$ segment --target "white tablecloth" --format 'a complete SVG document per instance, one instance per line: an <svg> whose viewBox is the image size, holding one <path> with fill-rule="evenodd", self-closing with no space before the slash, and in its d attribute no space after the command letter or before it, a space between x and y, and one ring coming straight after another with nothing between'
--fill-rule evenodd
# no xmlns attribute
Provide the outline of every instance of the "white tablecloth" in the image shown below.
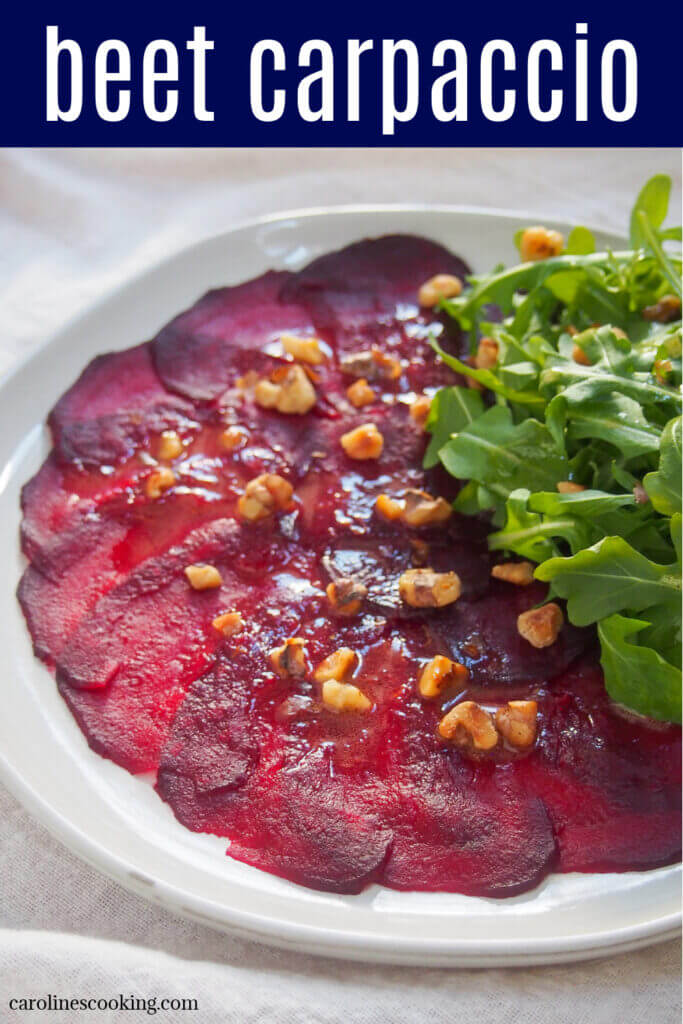
<svg viewBox="0 0 683 1024"><path fill-rule="evenodd" d="M15 151L0 153L0 374L85 304L162 255L251 216L291 207L356 202L425 201L464 203L533 210L540 215L587 222L608 230L622 230L635 192L650 174L664 169L674 177L680 204L681 163L679 150L465 150ZM0 1021L38 1019L40 1012L10 1012L9 999L47 996L195 998L199 1012L158 1012L160 1021L246 1022L363 1022L473 1021L494 1024L515 1019L533 1024L671 1023L680 1021L680 945L676 941L618 958L576 966L511 970L453 971L367 967L280 952L225 937L152 906L87 868L55 841L0 786ZM149 1020L145 1012L123 1011L48 1013L52 1022Z"/></svg>

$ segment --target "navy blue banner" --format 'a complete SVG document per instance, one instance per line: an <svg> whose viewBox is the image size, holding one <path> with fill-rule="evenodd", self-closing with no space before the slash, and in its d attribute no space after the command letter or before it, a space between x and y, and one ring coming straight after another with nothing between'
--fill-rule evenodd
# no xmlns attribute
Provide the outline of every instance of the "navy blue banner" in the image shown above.
<svg viewBox="0 0 683 1024"><path fill-rule="evenodd" d="M299 5L224 5L193 3L180 11L163 6L126 3L102 6L36 2L12 5L3 18L4 47L0 71L0 144L12 146L381 146L666 146L683 144L680 62L680 2L646 6L603 4L547 4L478 5L464 12L459 4L318 4L314 12Z"/></svg>

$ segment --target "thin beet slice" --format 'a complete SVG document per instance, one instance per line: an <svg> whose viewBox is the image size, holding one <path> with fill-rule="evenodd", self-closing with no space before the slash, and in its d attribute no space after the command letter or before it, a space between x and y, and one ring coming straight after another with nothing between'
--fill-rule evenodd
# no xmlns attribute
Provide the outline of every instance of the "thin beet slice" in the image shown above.
<svg viewBox="0 0 683 1024"><path fill-rule="evenodd" d="M193 400L209 401L219 397L241 372L254 365L254 357L283 333L300 334L313 334L310 315L307 310L296 302L282 300L280 296L283 286L292 276L286 272L271 272L242 285L210 291L189 310L177 317L161 330L153 341L155 365L164 383L169 389ZM241 362L239 357L244 355L248 357Z"/></svg>
<svg viewBox="0 0 683 1024"><path fill-rule="evenodd" d="M84 618L61 653L57 667L58 684L94 749L134 772L154 768L168 725L189 684L208 668L223 637L212 625L212 620L225 611L242 610L249 631L268 633L263 624L271 615L271 607L281 606L273 618L278 630L285 627L304 597L318 592L307 583L311 561L278 531L253 531L249 536L235 520L221 519L195 529L179 544L137 566L124 581L108 592ZM214 564L222 576L222 586L204 591L193 590L184 573L185 566L198 563Z"/></svg>
<svg viewBox="0 0 683 1024"><path fill-rule="evenodd" d="M584 650L595 643L594 630L578 629L565 620L557 640L549 647L537 649L519 634L517 627L518 615L547 599L547 586L536 583L522 588L491 579L487 595L476 601L463 600L445 610L443 614L430 620L427 626L435 653L445 653L466 666L470 674L470 686L474 689L481 687L488 691L518 691L522 697L527 689L550 679L564 671Z"/></svg>
<svg viewBox="0 0 683 1024"><path fill-rule="evenodd" d="M154 368L150 343L134 348L97 357L88 365L74 385L63 395L50 414L49 421L58 458L67 462L77 462L89 466L99 466L118 462L137 451L151 435L167 429L185 430L191 427L192 405L166 391Z"/></svg>
<svg viewBox="0 0 683 1024"><path fill-rule="evenodd" d="M610 704L599 669L587 660L574 670L558 678L543 695L539 742L534 752L515 766L524 786L544 801L557 833L561 868L565 871L614 871L650 869L677 861L681 854L680 771L681 734L676 726L655 725Z"/></svg>

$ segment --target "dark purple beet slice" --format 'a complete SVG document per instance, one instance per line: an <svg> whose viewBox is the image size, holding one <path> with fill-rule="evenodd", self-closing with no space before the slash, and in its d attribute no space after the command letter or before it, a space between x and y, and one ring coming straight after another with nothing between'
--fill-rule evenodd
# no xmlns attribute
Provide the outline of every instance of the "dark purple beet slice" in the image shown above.
<svg viewBox="0 0 683 1024"><path fill-rule="evenodd" d="M281 333L313 334L310 316L306 309L295 302L281 300L280 293L291 274L271 271L261 277L237 286L215 290L208 293L189 310L177 317L161 330L153 342L155 363L162 380L169 389L194 400L209 401L219 397L240 373L253 366L266 345L277 340ZM240 355L248 356L240 362Z"/></svg>
<svg viewBox="0 0 683 1024"><path fill-rule="evenodd" d="M134 348L97 357L88 365L74 385L61 397L49 416L57 456L67 462L78 462L87 466L100 466L119 462L139 449L150 436L168 429L183 431L192 428L192 406L166 391L153 366L150 343Z"/></svg>
<svg viewBox="0 0 683 1024"><path fill-rule="evenodd" d="M600 670L589 660L554 682L542 699L542 726L536 751L515 766L524 786L544 801L557 833L561 868L565 871L615 871L648 869L678 861L681 850L680 820L681 734L677 726L655 725L614 707L607 697Z"/></svg>

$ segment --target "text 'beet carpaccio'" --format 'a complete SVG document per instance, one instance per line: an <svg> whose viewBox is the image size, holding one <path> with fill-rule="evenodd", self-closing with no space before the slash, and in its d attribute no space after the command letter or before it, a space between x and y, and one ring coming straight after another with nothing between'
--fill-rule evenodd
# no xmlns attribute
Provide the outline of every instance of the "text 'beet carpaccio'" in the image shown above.
<svg viewBox="0 0 683 1024"><path fill-rule="evenodd" d="M488 523L453 513L454 480L421 467L430 397L438 387L463 382L436 357L428 341L436 333L444 350L461 354L465 345L453 325L427 311L424 293L469 273L462 261L437 244L415 237L397 236L362 242L320 258L298 273L272 272L241 285L211 291L146 344L96 358L50 413L53 451L23 492L22 545L29 562L18 591L37 655L56 673L57 685L93 750L134 773L157 771L157 792L186 827L228 838L230 856L309 887L356 894L372 881L404 890L438 890L501 898L534 887L550 872L643 870L672 863L680 854L680 729L625 713L606 696L592 630L571 627L559 602L537 609L547 592L524 565L507 563L487 550Z"/></svg>

